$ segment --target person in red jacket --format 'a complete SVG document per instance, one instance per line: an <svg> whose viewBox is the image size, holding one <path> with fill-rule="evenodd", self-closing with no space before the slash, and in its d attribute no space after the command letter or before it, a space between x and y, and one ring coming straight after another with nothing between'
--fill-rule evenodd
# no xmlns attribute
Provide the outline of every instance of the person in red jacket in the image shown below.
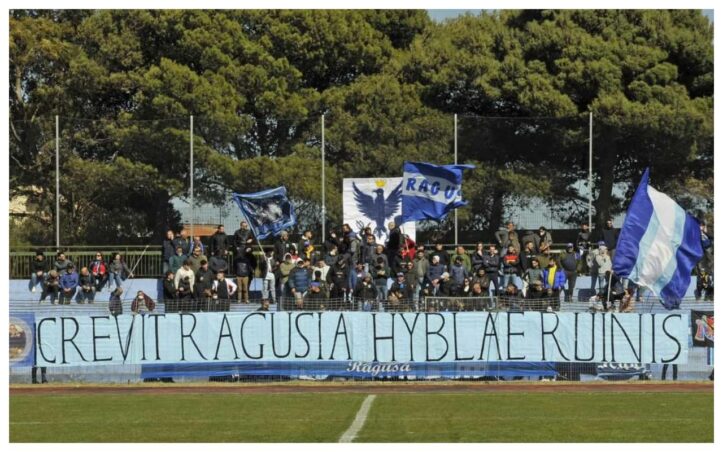
<svg viewBox="0 0 723 452"><path fill-rule="evenodd" d="M108 269L101 252L97 252L94 260L88 265L88 269L92 278L93 284L95 288L96 292L100 292L102 288L107 281L108 277Z"/></svg>

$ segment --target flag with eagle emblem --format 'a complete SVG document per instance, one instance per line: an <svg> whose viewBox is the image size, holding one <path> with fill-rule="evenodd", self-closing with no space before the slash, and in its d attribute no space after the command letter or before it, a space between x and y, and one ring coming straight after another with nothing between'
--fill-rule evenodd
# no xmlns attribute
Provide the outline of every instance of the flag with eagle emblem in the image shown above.
<svg viewBox="0 0 723 452"><path fill-rule="evenodd" d="M243 194L233 193L232 195L255 236L260 240L262 240L272 235L275 236L279 235L282 230L293 227L296 223L296 218L294 212L293 206L287 197L286 187L280 187L250 194Z"/></svg>
<svg viewBox="0 0 723 452"><path fill-rule="evenodd" d="M388 223L394 221L398 224L399 217L401 213L401 205L402 177L394 178L349 178L343 180L343 213L344 223L348 224L356 231L360 231L367 226L371 228L377 242L383 244L388 237ZM404 233L414 240L415 236L414 224L404 225Z"/></svg>

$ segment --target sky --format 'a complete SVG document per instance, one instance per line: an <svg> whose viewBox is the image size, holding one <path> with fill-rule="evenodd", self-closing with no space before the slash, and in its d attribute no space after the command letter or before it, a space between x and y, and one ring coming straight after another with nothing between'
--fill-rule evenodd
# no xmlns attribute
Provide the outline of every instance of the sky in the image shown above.
<svg viewBox="0 0 723 452"><path fill-rule="evenodd" d="M467 12L469 12L475 15L479 14L483 9L430 9L428 11L431 18L436 21L439 22L449 18L454 18ZM702 14L706 15L713 23L713 10L709 9L704 9Z"/></svg>

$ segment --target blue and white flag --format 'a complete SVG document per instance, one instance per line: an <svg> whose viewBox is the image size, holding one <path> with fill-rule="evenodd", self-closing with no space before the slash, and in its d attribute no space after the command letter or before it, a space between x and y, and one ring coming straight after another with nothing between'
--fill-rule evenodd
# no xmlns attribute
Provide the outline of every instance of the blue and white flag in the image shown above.
<svg viewBox="0 0 723 452"><path fill-rule="evenodd" d="M649 171L647 168L629 206L616 248L613 263L613 271L620 276L628 278L637 284L648 288L663 301L664 306L668 309L674 309L678 307L690 284L692 270L703 255L699 222L694 217L688 214L671 198L648 185Z"/></svg>
<svg viewBox="0 0 723 452"><path fill-rule="evenodd" d="M282 230L292 227L296 224L296 218L294 212L293 206L287 197L286 188L282 186L277 188L267 190L260 192L248 194L241 194L233 193L232 195L241 210L243 215L249 224L251 230L259 241L271 235L279 235Z"/></svg>
<svg viewBox="0 0 723 452"><path fill-rule="evenodd" d="M405 162L402 190L402 209L401 222L424 220L442 220L453 209L467 205L467 202L462 200L461 190L463 169L473 169L475 165L436 165L428 163L412 162Z"/></svg>

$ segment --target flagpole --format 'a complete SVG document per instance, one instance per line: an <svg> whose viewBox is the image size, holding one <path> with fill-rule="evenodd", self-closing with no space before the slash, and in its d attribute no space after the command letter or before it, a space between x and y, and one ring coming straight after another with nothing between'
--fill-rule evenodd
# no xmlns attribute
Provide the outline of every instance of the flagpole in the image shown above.
<svg viewBox="0 0 723 452"><path fill-rule="evenodd" d="M321 116L321 205L322 203L321 212L321 225L322 231L320 240L322 244L326 240L325 229L326 214L325 197L325 116L323 113Z"/></svg>
<svg viewBox="0 0 723 452"><path fill-rule="evenodd" d="M593 181L592 169L593 149L593 114L590 110L589 117L589 166L588 183L589 187L588 206L588 223L590 234L592 231L592 211Z"/></svg>
<svg viewBox="0 0 723 452"><path fill-rule="evenodd" d="M458 164L458 136L457 131L458 133L457 120L457 114L454 114L454 165ZM454 210L454 232L455 248L458 244L458 213L456 207Z"/></svg>

